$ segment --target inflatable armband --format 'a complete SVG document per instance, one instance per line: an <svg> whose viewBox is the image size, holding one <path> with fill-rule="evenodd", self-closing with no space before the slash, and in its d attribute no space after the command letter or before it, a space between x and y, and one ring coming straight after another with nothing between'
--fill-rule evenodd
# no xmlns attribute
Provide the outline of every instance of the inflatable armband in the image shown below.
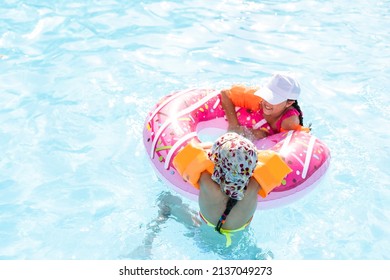
<svg viewBox="0 0 390 280"><path fill-rule="evenodd" d="M280 185L285 176L291 172L292 170L283 160L276 152L269 150L262 150L258 152L258 161L257 166L254 171L252 177L255 178L261 187L259 191L259 195L264 198L276 187Z"/></svg>
<svg viewBox="0 0 390 280"><path fill-rule="evenodd" d="M259 97L254 95L254 94L257 90L258 89L245 87L246 86L234 85L229 91L229 97L234 105L238 107L243 107L252 110L252 111L256 111L260 109L260 102L263 100Z"/></svg>
<svg viewBox="0 0 390 280"><path fill-rule="evenodd" d="M196 147L193 143L188 143L175 157L173 160L173 165L182 177L186 181L198 189L199 189L199 182L200 176L203 171L207 171L211 174L213 173L214 165L208 157L206 153L202 147Z"/></svg>

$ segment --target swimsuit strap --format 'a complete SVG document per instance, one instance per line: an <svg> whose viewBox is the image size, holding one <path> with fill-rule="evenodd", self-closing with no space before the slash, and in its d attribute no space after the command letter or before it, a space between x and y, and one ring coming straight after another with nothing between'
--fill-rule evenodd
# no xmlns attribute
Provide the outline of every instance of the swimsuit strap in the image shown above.
<svg viewBox="0 0 390 280"><path fill-rule="evenodd" d="M244 225L237 229L230 230L221 228L221 229L220 233L224 235L226 239L226 247L232 246L231 245L232 241L231 237L233 236L233 233L237 232L242 231L247 228L252 220L253 217L251 217ZM200 211L199 214L199 215L206 224L207 225L211 227L215 228L215 225L208 221Z"/></svg>

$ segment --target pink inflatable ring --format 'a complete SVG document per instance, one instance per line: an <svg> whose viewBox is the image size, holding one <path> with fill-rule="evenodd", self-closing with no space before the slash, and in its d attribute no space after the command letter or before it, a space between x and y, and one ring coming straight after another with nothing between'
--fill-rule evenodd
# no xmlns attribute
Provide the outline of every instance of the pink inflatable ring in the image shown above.
<svg viewBox="0 0 390 280"><path fill-rule="evenodd" d="M183 180L172 164L173 159L180 149L194 138L200 141L205 137L212 141L227 131L228 125L221 104L219 91L207 89L190 89L176 92L165 97L157 103L148 115L143 132L144 145L154 168L155 168L159 177L177 192L193 200L197 200L199 190ZM258 209L273 208L293 201L301 197L313 188L321 177L325 174L330 162L330 152L324 143L309 133L297 131L290 131L276 134L254 142L259 150L268 149L278 152L293 171L285 177L280 186L276 187L265 199L258 195ZM251 128L259 128L266 122L259 113L243 108L237 108L237 115L241 124Z"/></svg>

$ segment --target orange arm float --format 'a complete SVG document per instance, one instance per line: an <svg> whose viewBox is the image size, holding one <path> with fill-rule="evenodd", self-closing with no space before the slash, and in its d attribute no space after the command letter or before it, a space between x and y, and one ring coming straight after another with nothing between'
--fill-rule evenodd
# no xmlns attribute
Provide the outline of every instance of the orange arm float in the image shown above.
<svg viewBox="0 0 390 280"><path fill-rule="evenodd" d="M214 165L208 157L206 153L203 148L195 146L193 143L188 143L175 157L173 160L173 164L176 169L185 181L189 183L198 189L200 188L198 183L200 176L202 172L206 171L212 174L214 169Z"/></svg>
<svg viewBox="0 0 390 280"><path fill-rule="evenodd" d="M257 166L254 171L252 177L255 178L261 187L258 194L264 198L275 188L279 186L286 175L290 173L292 170L283 160L276 152L268 150L262 150L258 152L258 162Z"/></svg>
<svg viewBox="0 0 390 280"><path fill-rule="evenodd" d="M239 85L234 85L229 91L229 97L232 102L235 106L241 107L249 109L253 111L256 111L260 109L260 102L263 100L259 97L254 95L254 93L258 90L254 88L251 88Z"/></svg>

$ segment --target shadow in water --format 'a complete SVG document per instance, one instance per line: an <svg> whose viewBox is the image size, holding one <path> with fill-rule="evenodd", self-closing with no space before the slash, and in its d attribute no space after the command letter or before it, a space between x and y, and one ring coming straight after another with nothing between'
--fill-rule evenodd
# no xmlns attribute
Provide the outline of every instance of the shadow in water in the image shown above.
<svg viewBox="0 0 390 280"><path fill-rule="evenodd" d="M154 259L153 254L153 245L154 241L158 236L164 225L170 218L184 225L188 231L185 235L194 239L195 243L201 252L216 255L216 259L239 260L260 259L273 259L273 254L269 251L264 251L257 246L254 232L249 228L241 232L234 233L231 247L225 247L225 237L219 234L211 227L205 225L199 216L198 211L191 209L189 205L183 202L180 197L164 190L157 198L158 214L156 218L149 222L146 226L146 232L144 237L142 243L138 246L126 256L122 256L122 258L139 259Z"/></svg>

